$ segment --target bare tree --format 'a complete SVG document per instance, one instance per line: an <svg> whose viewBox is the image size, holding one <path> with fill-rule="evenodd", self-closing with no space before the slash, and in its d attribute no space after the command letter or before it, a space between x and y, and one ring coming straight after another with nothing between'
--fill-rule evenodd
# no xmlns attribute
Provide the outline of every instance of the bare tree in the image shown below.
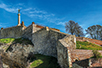
<svg viewBox="0 0 102 68"><path fill-rule="evenodd" d="M79 36L83 36L84 35L83 30L84 29L80 26L78 25L80 24L73 22L75 21L70 20L70 21L65 23L66 32L71 33L73 35Z"/></svg>
<svg viewBox="0 0 102 68"><path fill-rule="evenodd" d="M100 25L95 25L88 27L86 30L86 34L87 34L93 39L98 39L98 40L102 39L102 26Z"/></svg>

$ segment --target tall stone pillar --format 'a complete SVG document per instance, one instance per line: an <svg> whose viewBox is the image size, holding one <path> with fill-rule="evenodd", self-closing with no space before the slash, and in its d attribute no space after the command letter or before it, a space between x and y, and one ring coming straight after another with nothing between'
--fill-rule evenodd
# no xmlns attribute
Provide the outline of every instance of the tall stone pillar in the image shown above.
<svg viewBox="0 0 102 68"><path fill-rule="evenodd" d="M22 25L20 23L20 10L18 10L18 26Z"/></svg>

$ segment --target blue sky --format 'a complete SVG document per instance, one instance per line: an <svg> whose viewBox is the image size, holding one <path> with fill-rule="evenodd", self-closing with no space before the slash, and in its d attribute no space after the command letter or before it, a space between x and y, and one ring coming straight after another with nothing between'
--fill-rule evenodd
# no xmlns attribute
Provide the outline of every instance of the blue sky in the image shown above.
<svg viewBox="0 0 102 68"><path fill-rule="evenodd" d="M50 27L53 28L61 29L60 30L61 32L65 32L66 34L65 27L65 23L69 21L70 20L72 20L76 22L85 29L90 26L98 24L98 25L102 25L102 0L0 0L0 27L4 27L5 28L13 26L16 26L18 22L17 19L18 21L18 15L17 17L18 9L22 10L21 11L21 21L24 21L25 25L28 26L34 21L37 24Z"/></svg>

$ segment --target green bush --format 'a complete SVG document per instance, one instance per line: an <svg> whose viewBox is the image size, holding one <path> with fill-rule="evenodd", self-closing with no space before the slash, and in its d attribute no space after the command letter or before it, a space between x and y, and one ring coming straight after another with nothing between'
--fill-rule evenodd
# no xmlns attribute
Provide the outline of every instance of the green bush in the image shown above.
<svg viewBox="0 0 102 68"><path fill-rule="evenodd" d="M96 50L94 50L92 51L94 56L92 57L95 58L100 58L101 57L101 53L100 53Z"/></svg>

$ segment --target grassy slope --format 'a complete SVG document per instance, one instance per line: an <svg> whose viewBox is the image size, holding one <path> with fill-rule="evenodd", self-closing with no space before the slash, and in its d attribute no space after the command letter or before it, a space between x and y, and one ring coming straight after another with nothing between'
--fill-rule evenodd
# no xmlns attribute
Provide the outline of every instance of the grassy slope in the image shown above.
<svg viewBox="0 0 102 68"><path fill-rule="evenodd" d="M12 38L3 38L5 39L0 39L0 43L9 43L14 41L16 39Z"/></svg>
<svg viewBox="0 0 102 68"><path fill-rule="evenodd" d="M60 68L60 67L57 62L57 59L53 57L49 56L39 55L41 54L37 54L35 55L36 59L37 60L34 60L30 66L30 68Z"/></svg>
<svg viewBox="0 0 102 68"><path fill-rule="evenodd" d="M31 41L27 39L20 38L14 39L16 38L3 38L5 39L0 39L0 43L13 43L11 42L19 43L32 44L32 42Z"/></svg>
<svg viewBox="0 0 102 68"><path fill-rule="evenodd" d="M76 43L76 47L77 49L81 49L94 50L102 50L102 47L94 44L93 43L85 42L77 41Z"/></svg>

